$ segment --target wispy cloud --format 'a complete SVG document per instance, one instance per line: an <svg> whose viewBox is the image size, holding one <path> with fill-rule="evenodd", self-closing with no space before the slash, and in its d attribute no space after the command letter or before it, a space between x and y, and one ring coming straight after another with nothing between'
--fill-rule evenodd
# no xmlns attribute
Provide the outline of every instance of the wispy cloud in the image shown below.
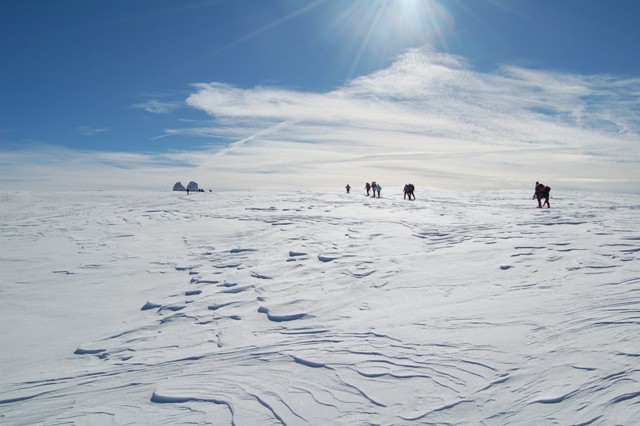
<svg viewBox="0 0 640 426"><path fill-rule="evenodd" d="M178 104L166 102L162 102L155 100L150 100L144 102L135 104L130 107L137 109L141 109L145 111L150 113L161 114L167 114L172 112L179 108Z"/></svg>
<svg viewBox="0 0 640 426"><path fill-rule="evenodd" d="M462 58L425 49L416 49L403 54L388 68L357 78L334 90L322 93L291 90L275 87L241 88L218 82L196 84L186 104L211 116L208 126L198 122L167 130L166 136L195 135L228 141L227 146L217 144L209 150L151 155L136 154L134 159L119 156L106 161L103 155L97 160L75 155L78 170L86 169L84 161L92 165L91 172L125 165L117 175L129 179L132 185L153 182L165 189L168 174L174 179L196 179L202 186L228 189L322 187L340 188L373 179L388 187L400 186L408 181L423 185L470 189L529 188L532 182L541 180L556 188L638 192L640 187L640 78L599 75L577 75L508 65L491 72L479 72ZM13 157L17 164L28 160ZM3 168L0 178L8 174ZM63 173L60 167L52 173Z"/></svg>
<svg viewBox="0 0 640 426"><path fill-rule="evenodd" d="M375 178L395 185L405 180L421 181L426 184L461 187L496 187L520 185L539 179L574 188L596 187L603 189L635 190L640 180L638 131L640 127L640 107L633 101L640 93L640 79L608 76L585 76L507 66L489 74L476 71L464 59L421 48L404 54L389 68L356 79L329 93L311 93L267 87L244 89L220 83L198 84L186 103L210 114L216 121L206 132L237 138L240 142L217 154L209 166L212 172L221 177L226 171L237 171L239 181L254 173L269 174L263 183L293 176L303 184L320 180L336 186L339 179ZM278 177L278 168L288 172Z"/></svg>
<svg viewBox="0 0 640 426"><path fill-rule="evenodd" d="M107 132L110 130L107 128L97 128L85 125L76 128L76 132L83 135L88 136L93 136L102 133Z"/></svg>

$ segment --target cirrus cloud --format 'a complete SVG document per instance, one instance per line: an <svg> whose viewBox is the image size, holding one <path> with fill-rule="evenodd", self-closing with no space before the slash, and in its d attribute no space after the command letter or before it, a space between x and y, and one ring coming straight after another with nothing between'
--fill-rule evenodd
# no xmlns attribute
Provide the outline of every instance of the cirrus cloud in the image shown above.
<svg viewBox="0 0 640 426"><path fill-rule="evenodd" d="M110 129L106 128L96 128L91 126L83 125L84 126L79 126L76 130L76 132L86 136L93 136L102 133L106 132Z"/></svg>
<svg viewBox="0 0 640 426"><path fill-rule="evenodd" d="M640 105L640 77L574 74L506 65L491 72L479 72L463 58L426 49L410 50L396 59L389 67L354 79L330 91L318 92L261 86L244 88L220 82L196 83L185 104L209 115L209 121L184 122L163 132L166 137L199 136L215 141L211 146L185 152L127 153L87 153L38 147L0 152L0 179L15 186L61 186L73 178L74 187L100 188L119 187L166 188L180 178L198 181L202 186L223 189L341 188L374 179L387 188L400 187L409 180L417 185L464 189L521 188L527 190L538 179L556 188L628 192L638 193L640 186ZM152 101L135 107L160 113L170 106Z"/></svg>
<svg viewBox="0 0 640 426"><path fill-rule="evenodd" d="M585 76L506 65L492 73L477 72L463 58L418 48L401 56L388 68L356 79L330 92L314 93L270 87L241 88L221 83L194 84L195 91L187 100L188 104L211 115L215 122L208 128L174 130L235 139L236 143L217 153L199 167L221 180L232 177L234 182L280 186L287 181L306 186L320 181L333 186L348 180L373 178L396 185L409 180L440 186L463 188L491 188L519 186L540 179L573 189L597 188L604 190L635 191L640 182L639 107L635 100L640 93L640 79L597 75Z"/></svg>
<svg viewBox="0 0 640 426"><path fill-rule="evenodd" d="M132 105L132 108L137 109L141 109L147 112L157 114L167 114L174 111L179 107L176 104L167 102L162 102L155 100L150 100Z"/></svg>

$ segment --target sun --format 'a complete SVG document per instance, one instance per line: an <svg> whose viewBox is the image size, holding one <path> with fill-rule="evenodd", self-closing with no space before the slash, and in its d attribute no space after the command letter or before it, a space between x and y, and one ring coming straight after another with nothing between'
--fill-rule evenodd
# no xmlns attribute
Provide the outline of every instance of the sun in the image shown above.
<svg viewBox="0 0 640 426"><path fill-rule="evenodd" d="M371 33L383 39L388 37L397 40L397 42L409 45L433 43L445 36L446 32L453 26L453 21L451 16L445 8L436 0L375 0L371 2L376 10L370 12L375 15L374 21L376 25Z"/></svg>
<svg viewBox="0 0 640 426"><path fill-rule="evenodd" d="M382 25L387 25L393 30L408 31L412 33L411 36L423 37L423 41L431 39L436 35L442 34L445 27L451 23L450 15L447 12L436 0L379 0L379 8L382 15L381 19Z"/></svg>
<svg viewBox="0 0 640 426"><path fill-rule="evenodd" d="M428 45L446 47L447 36L452 33L454 21L452 16L439 0L353 0L349 1L335 1L327 2L334 5L331 21L327 23L327 29L332 37L339 38L343 49L343 58L349 57L354 70L361 62L369 60L391 59L407 49Z"/></svg>

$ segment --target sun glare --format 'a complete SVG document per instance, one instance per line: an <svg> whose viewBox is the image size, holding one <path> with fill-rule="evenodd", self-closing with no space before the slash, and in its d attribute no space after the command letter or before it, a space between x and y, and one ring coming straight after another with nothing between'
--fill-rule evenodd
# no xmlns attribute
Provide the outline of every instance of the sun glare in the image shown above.
<svg viewBox="0 0 640 426"><path fill-rule="evenodd" d="M356 0L349 2L335 2L340 8L334 10L334 21L331 27L332 34L341 37L345 56L349 56L352 70L356 69L360 63L372 58L379 59L384 58L388 60L406 49L430 44L446 48L446 38L453 28L454 22L450 13L438 0Z"/></svg>
<svg viewBox="0 0 640 426"><path fill-rule="evenodd" d="M441 39L453 24L451 16L443 6L435 0L380 0L373 3L378 3L380 17L379 24L382 35L397 37L401 41L408 44L419 43L433 43Z"/></svg>

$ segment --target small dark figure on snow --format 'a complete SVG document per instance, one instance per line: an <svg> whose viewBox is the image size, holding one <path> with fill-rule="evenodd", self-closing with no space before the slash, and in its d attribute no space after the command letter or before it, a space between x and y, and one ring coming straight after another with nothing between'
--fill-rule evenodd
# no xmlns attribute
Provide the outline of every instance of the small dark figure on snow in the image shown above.
<svg viewBox="0 0 640 426"><path fill-rule="evenodd" d="M366 182L365 187L367 197L368 196L370 195L371 186L369 182Z"/></svg>
<svg viewBox="0 0 640 426"><path fill-rule="evenodd" d="M350 186L348 183L345 188L346 188L346 193L349 194L350 192L351 187Z"/></svg>
<svg viewBox="0 0 640 426"><path fill-rule="evenodd" d="M534 193L532 197L532 199L537 199L538 203L538 208L540 208L542 207L541 202L541 197L542 199L541 192L541 187L545 186L541 184L537 181L536 181L534 189Z"/></svg>
<svg viewBox="0 0 640 426"><path fill-rule="evenodd" d="M533 195L532 199L537 199L538 203L538 208L542 208L545 204L549 209L550 207L549 199L550 193L551 188L550 187L538 182L536 182L534 195ZM541 200L544 199L544 202Z"/></svg>
<svg viewBox="0 0 640 426"><path fill-rule="evenodd" d="M409 183L404 186L404 197L403 199L409 198L409 200L415 200L415 194L414 196L415 187L413 184Z"/></svg>
<svg viewBox="0 0 640 426"><path fill-rule="evenodd" d="M542 197L544 198L543 207L546 203L548 209L549 207L550 209L549 197L550 199L550 192L551 188L549 186L545 186L543 190L542 191Z"/></svg>
<svg viewBox="0 0 640 426"><path fill-rule="evenodd" d="M371 188L373 192L372 197L375 198L376 194L376 182L374 181L372 181L371 186Z"/></svg>
<svg viewBox="0 0 640 426"><path fill-rule="evenodd" d="M377 191L377 198L380 198L380 194L382 187L378 184L376 182L374 193L374 198Z"/></svg>

